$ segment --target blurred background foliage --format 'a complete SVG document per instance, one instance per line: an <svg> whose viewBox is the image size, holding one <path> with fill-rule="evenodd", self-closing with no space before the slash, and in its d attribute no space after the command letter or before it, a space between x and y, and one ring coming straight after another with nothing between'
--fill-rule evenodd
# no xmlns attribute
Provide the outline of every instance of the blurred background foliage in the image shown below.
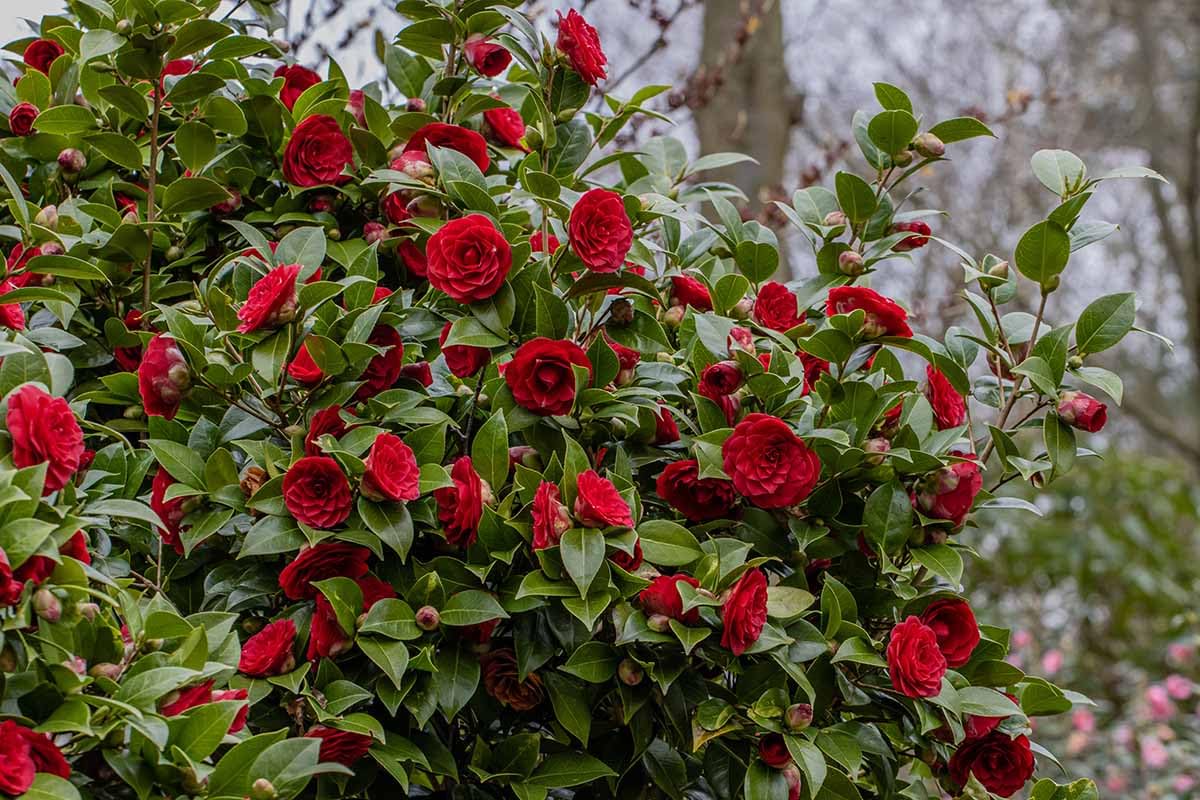
<svg viewBox="0 0 1200 800"><path fill-rule="evenodd" d="M1102 454L1036 499L1045 514L968 533L982 556L967 572L980 619L1021 628L1016 659L1093 696L1098 706L1052 721L1039 733L1072 775L1101 775L1105 797L1200 798L1200 622L1200 57L1200 3L1183 0L1010 0L1006 3L912 0L864 4L857 0L533 0L525 5L549 28L557 11L579 8L597 25L611 61L606 90L624 98L644 84L670 84L659 108L675 125L649 121L632 133L633 141L668 132L684 140L691 153L733 150L751 153L759 163L735 166L722 176L746 192L745 213L774 226L789 250L780 280L812 274L813 257L770 205L860 159L855 146L840 137L855 109L871 105L873 80L903 85L918 105L941 117L967 113L984 119L999 136L967 145L960 168L921 175L931 206L968 209L935 224L935 232L975 252L1009 257L1023 223L1055 202L1031 177L1027 157L1043 146L1070 148L1095 170L1139 162L1166 174L1172 184L1130 180L1096 198L1097 211L1135 222L1071 262L1091 278L1062 305L1064 320L1099 295L1134 287L1143 299L1138 322L1175 340L1173 350L1150 337L1131 337L1100 360L1128 377L1123 408L1111 410ZM391 38L404 20L380 0L225 0L234 15L243 4L276 9L298 62L320 70L333 57L353 80L366 83L383 73L374 43ZM955 295L962 273L950 251L930 247L877 282L878 288L905 301L922 326L936 331L959 323L970 310ZM52 12L60 0L0 4L0 22L15 35L19 17Z"/></svg>

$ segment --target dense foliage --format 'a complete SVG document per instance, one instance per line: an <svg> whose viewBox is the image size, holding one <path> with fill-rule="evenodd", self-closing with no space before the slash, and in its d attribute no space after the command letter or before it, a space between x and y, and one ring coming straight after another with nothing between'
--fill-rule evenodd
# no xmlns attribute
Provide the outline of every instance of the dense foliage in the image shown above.
<svg viewBox="0 0 1200 800"><path fill-rule="evenodd" d="M380 50L390 82L353 91L334 63L323 80L267 37L283 21L266 4L250 2L256 18L217 14L217 0L70 0L71 15L45 17L38 38L11 43L20 80L0 90L10 133L0 141L8 263L0 298L4 455L0 471L0 600L5 604L0 792L33 797L571 797L838 798L1014 795L1054 758L1031 741L1030 717L1063 713L1086 700L1012 665L1004 620L978 621L958 589L980 509L1037 510L997 490L1015 477L1046 485L1086 455L1075 435L1104 426L1106 405L1078 388L1089 383L1120 402L1120 378L1085 361L1134 329L1133 295L1101 296L1077 320L1052 322L1047 306L1074 251L1116 230L1079 216L1101 180L1156 175L1136 168L1093 178L1070 152L1040 151L1031 166L1057 200L1017 243L1012 260L971 256L934 234L940 211L913 208L910 185L960 141L991 132L973 117L925 124L900 88L876 85L881 111L852 121L869 178L841 171L832 189L808 188L779 209L813 245L807 280L780 284L776 235L737 213L738 191L702 175L742 157L718 153L690 161L678 140L656 137L622 153L611 143L664 87L647 87L625 100L599 93L609 63L593 28L573 10L545 30L496 0L403 0L398 7L412 22ZM866 287L872 273L936 245L956 252L978 327L952 329L942 342L915 332L905 306ZM1035 785L1037 800L1095 796L1091 783ZM1000 311L1023 290L1041 297L1037 315Z"/></svg>

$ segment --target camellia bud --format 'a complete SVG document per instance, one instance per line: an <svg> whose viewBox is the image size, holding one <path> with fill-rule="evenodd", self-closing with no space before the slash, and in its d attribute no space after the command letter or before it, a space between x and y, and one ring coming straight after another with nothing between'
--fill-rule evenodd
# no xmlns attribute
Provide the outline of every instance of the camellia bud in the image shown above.
<svg viewBox="0 0 1200 800"><path fill-rule="evenodd" d="M785 713L785 719L786 723L791 730L796 731L804 730L810 726L813 719L813 708L810 704L804 703L799 703L789 706Z"/></svg>
<svg viewBox="0 0 1200 800"><path fill-rule="evenodd" d="M749 298L744 297L738 301L730 311L730 316L735 319L744 320L749 318L753 309L753 301Z"/></svg>
<svg viewBox="0 0 1200 800"><path fill-rule="evenodd" d="M62 617L62 604L52 591L46 588L41 588L33 595L33 607L37 616L49 622L56 622Z"/></svg>
<svg viewBox="0 0 1200 800"><path fill-rule="evenodd" d="M1076 370L1080 368L1084 365L1084 359L1077 355L1073 355L1068 358L1067 365L1070 369Z"/></svg>
<svg viewBox="0 0 1200 800"><path fill-rule="evenodd" d="M240 209L242 205L242 194L236 189L231 188L226 190L228 195L228 199L212 206L210 210L213 214L220 215L228 215Z"/></svg>
<svg viewBox="0 0 1200 800"><path fill-rule="evenodd" d="M990 276L1003 279L1007 279L1009 272L1009 263L1006 261L1001 261L989 267L988 272Z"/></svg>
<svg viewBox="0 0 1200 800"><path fill-rule="evenodd" d="M914 159L912 152L908 150L903 150L891 156L894 165L900 167L905 167L911 164Z"/></svg>
<svg viewBox="0 0 1200 800"><path fill-rule="evenodd" d="M250 796L252 800L274 800L278 797L278 793L272 782L265 778L259 778L252 784Z"/></svg>
<svg viewBox="0 0 1200 800"><path fill-rule="evenodd" d="M9 673L17 672L19 666L17 655L15 651L11 646L6 644L0 651L0 672Z"/></svg>
<svg viewBox="0 0 1200 800"><path fill-rule="evenodd" d="M114 681L117 681L123 669L117 664L109 662L103 662L93 665L87 673L96 678L103 678Z"/></svg>
<svg viewBox="0 0 1200 800"><path fill-rule="evenodd" d="M260 617L247 617L241 624L243 631L250 635L257 633L265 627L265 621Z"/></svg>
<svg viewBox="0 0 1200 800"><path fill-rule="evenodd" d="M378 243L387 238L387 229L381 224L377 222L369 222L364 225L363 231L364 239L370 244Z"/></svg>
<svg viewBox="0 0 1200 800"><path fill-rule="evenodd" d="M418 609L415 615L415 624L422 630L427 632L436 630L440 625L440 615L437 609L431 606L427 605Z"/></svg>
<svg viewBox="0 0 1200 800"><path fill-rule="evenodd" d="M678 305L669 308L664 312L662 321L665 326L672 328L678 328L682 322L686 312L686 307Z"/></svg>
<svg viewBox="0 0 1200 800"><path fill-rule="evenodd" d="M788 786L788 794L789 800L794 800L800 797L800 793L802 785L802 776L800 770L794 763L789 763L781 772Z"/></svg>
<svg viewBox="0 0 1200 800"><path fill-rule="evenodd" d="M841 253L838 257L838 262L839 270L842 274L853 277L862 275L865 270L865 263L862 255L856 251L852 250L848 250Z"/></svg>
<svg viewBox="0 0 1200 800"><path fill-rule="evenodd" d="M120 19L116 25L116 32L123 35L128 33L133 27L133 22L129 19Z"/></svg>
<svg viewBox="0 0 1200 800"><path fill-rule="evenodd" d="M178 245L171 245L166 252L166 257L169 262L173 262L178 260L183 257L185 252L183 248Z"/></svg>
<svg viewBox="0 0 1200 800"><path fill-rule="evenodd" d="M35 224L53 230L57 229L59 218L57 207L52 204L46 206L39 211L34 220Z"/></svg>
<svg viewBox="0 0 1200 800"><path fill-rule="evenodd" d="M140 222L139 214L136 208L130 208L130 210L125 213L122 218L122 222L125 224L135 225Z"/></svg>
<svg viewBox="0 0 1200 800"><path fill-rule="evenodd" d="M948 532L943 528L936 528L929 531L927 537L927 542L930 544L941 545L946 543L948 539Z"/></svg>
<svg viewBox="0 0 1200 800"><path fill-rule="evenodd" d="M833 227L847 224L848 219L844 212L840 211L831 211L824 217L823 224L828 227Z"/></svg>
<svg viewBox="0 0 1200 800"><path fill-rule="evenodd" d="M626 299L620 298L613 301L609 309L610 321L616 325L627 325L633 322L634 316L634 306Z"/></svg>
<svg viewBox="0 0 1200 800"><path fill-rule="evenodd" d="M278 38L271 40L272 45L277 48L280 52L285 54L291 51L291 43L284 39Z"/></svg>
<svg viewBox="0 0 1200 800"><path fill-rule="evenodd" d="M647 620L647 626L650 630L661 633L665 632L670 629L670 618L661 614L651 614Z"/></svg>
<svg viewBox="0 0 1200 800"><path fill-rule="evenodd" d="M412 216L417 217L440 217L445 208L439 199L431 195L421 195L410 201L406 207L407 212Z"/></svg>
<svg viewBox="0 0 1200 800"><path fill-rule="evenodd" d="M885 460L884 455L890 451L890 441L882 437L875 437L866 441L864 445L864 449L869 455L866 462L875 466L881 465Z"/></svg>
<svg viewBox="0 0 1200 800"><path fill-rule="evenodd" d="M93 602L86 602L78 604L77 608L82 616L89 621L94 621L100 611L100 608L98 604Z"/></svg>
<svg viewBox="0 0 1200 800"><path fill-rule="evenodd" d="M402 151L391 163L391 168L397 170L414 179L430 185L434 184L436 180L436 170L422 151Z"/></svg>
<svg viewBox="0 0 1200 800"><path fill-rule="evenodd" d="M41 245L41 251L42 255L61 255L65 253L65 251L59 243L55 241L51 241Z"/></svg>
<svg viewBox="0 0 1200 800"><path fill-rule="evenodd" d="M538 128L534 126L528 126L525 131L524 138L525 144L533 151L540 150L544 143L544 138Z"/></svg>
<svg viewBox="0 0 1200 800"><path fill-rule="evenodd" d="M409 98L406 103L406 110L410 112L414 112L418 113L426 111L426 104L424 100L418 97Z"/></svg>
<svg viewBox="0 0 1200 800"><path fill-rule="evenodd" d="M542 460L536 448L526 445L517 445L509 448L509 454L510 466L520 464L530 469L540 471L543 466Z"/></svg>
<svg viewBox="0 0 1200 800"><path fill-rule="evenodd" d="M63 172L72 175L78 174L86 168L87 164L87 160L83 153L77 148L66 148L59 153L58 158L58 163Z"/></svg>
<svg viewBox="0 0 1200 800"><path fill-rule="evenodd" d="M640 664L633 660L626 658L621 661L618 666L618 675L620 680L627 686L636 686L640 684L644 678L644 671Z"/></svg>
<svg viewBox="0 0 1200 800"><path fill-rule="evenodd" d="M63 661L62 665L72 672L82 677L88 674L87 662L80 656L73 656Z"/></svg>
<svg viewBox="0 0 1200 800"><path fill-rule="evenodd" d="M945 149L944 142L937 136L929 132L925 132L918 135L913 141L913 146L918 153L925 158L936 158L944 155Z"/></svg>

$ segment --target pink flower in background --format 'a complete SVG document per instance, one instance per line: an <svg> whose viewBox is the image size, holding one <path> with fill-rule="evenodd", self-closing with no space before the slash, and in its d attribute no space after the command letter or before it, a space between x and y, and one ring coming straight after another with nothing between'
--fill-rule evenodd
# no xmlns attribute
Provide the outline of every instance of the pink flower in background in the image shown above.
<svg viewBox="0 0 1200 800"><path fill-rule="evenodd" d="M1106 777L1104 783L1105 789L1110 792L1116 794L1123 793L1128 787L1129 782L1125 774L1118 772L1110 772Z"/></svg>
<svg viewBox="0 0 1200 800"><path fill-rule="evenodd" d="M1168 721L1175 713L1175 707L1167 690L1163 685L1155 684L1147 688L1144 694L1144 699L1149 716L1153 721Z"/></svg>
<svg viewBox="0 0 1200 800"><path fill-rule="evenodd" d="M1050 677L1056 674L1062 667L1064 660L1063 653L1059 650L1055 649L1051 649L1042 656L1041 667L1046 676Z"/></svg>
<svg viewBox="0 0 1200 800"><path fill-rule="evenodd" d="M1085 734L1090 734L1095 731L1096 723L1094 714L1089 709L1079 709L1073 712L1071 719L1072 725L1075 730Z"/></svg>
<svg viewBox="0 0 1200 800"><path fill-rule="evenodd" d="M1165 689L1170 698L1177 700L1185 700L1191 695L1194 689L1194 685L1190 679L1178 674L1170 674L1165 680Z"/></svg>
<svg viewBox="0 0 1200 800"><path fill-rule="evenodd" d="M1166 766L1169 760L1169 753L1163 742L1154 735L1142 736L1139 743L1141 759L1144 765L1152 769L1161 769Z"/></svg>
<svg viewBox="0 0 1200 800"><path fill-rule="evenodd" d="M1197 786L1197 779L1191 775L1183 774L1175 777L1172 783L1172 787L1175 792L1181 795L1185 795Z"/></svg>
<svg viewBox="0 0 1200 800"><path fill-rule="evenodd" d="M1168 645L1167 652L1167 658L1168 662L1175 666L1182 666L1191 662L1195 655L1195 649L1193 645L1178 642Z"/></svg>
<svg viewBox="0 0 1200 800"><path fill-rule="evenodd" d="M1086 749L1090 741L1090 737L1085 733L1076 730L1069 734L1066 741L1066 752L1072 756L1076 756Z"/></svg>
<svg viewBox="0 0 1200 800"><path fill-rule="evenodd" d="M1017 630L1012 635L1012 645L1013 649L1023 649L1029 646L1032 642L1032 634L1026 630Z"/></svg>
<svg viewBox="0 0 1200 800"><path fill-rule="evenodd" d="M1120 747L1130 747L1133 742L1133 734L1131 729L1126 725L1120 725L1114 730L1113 739Z"/></svg>

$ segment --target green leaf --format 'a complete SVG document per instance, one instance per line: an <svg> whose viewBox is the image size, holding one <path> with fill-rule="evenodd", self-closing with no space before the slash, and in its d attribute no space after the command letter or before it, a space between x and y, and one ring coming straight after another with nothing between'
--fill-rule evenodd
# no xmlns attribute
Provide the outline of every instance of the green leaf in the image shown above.
<svg viewBox="0 0 1200 800"><path fill-rule="evenodd" d="M605 560L605 542L603 534L598 529L588 528L572 528L563 535L560 541L560 552L564 566L579 590L581 596L587 596L589 587Z"/></svg>
<svg viewBox="0 0 1200 800"><path fill-rule="evenodd" d="M357 645L374 663L380 667L397 688L402 687L402 680L408 664L409 658L407 647L402 641L398 641L370 636L358 636Z"/></svg>
<svg viewBox="0 0 1200 800"><path fill-rule="evenodd" d="M1064 270L1070 257L1070 237L1061 225L1049 220L1045 220L1035 224L1024 233L1017 245L1015 253L1016 266L1022 275L1040 284L1045 284Z"/></svg>
<svg viewBox="0 0 1200 800"><path fill-rule="evenodd" d="M827 769L824 755L815 744L799 736L787 735L785 739L789 752L803 773L810 795L814 795L818 792L825 780Z"/></svg>
<svg viewBox="0 0 1200 800"><path fill-rule="evenodd" d="M166 56L168 60L180 58L194 53L220 40L234 32L231 28L215 20L204 18L199 18L188 21L177 31L172 45Z"/></svg>
<svg viewBox="0 0 1200 800"><path fill-rule="evenodd" d="M564 665L560 667L561 670L591 683L606 683L614 676L621 657L619 652L609 644L598 641L588 641L577 648Z"/></svg>
<svg viewBox="0 0 1200 800"><path fill-rule="evenodd" d="M959 117L942 121L933 126L929 131L947 144L980 136L990 136L994 138L995 134L982 122L974 117Z"/></svg>
<svg viewBox="0 0 1200 800"><path fill-rule="evenodd" d="M210 703L196 707L186 712L180 723L172 722L172 742L187 754L192 760L201 761L213 753L220 744L241 708L245 705L245 701L224 701Z"/></svg>
<svg viewBox="0 0 1200 800"><path fill-rule="evenodd" d="M868 134L872 142L888 155L895 155L906 149L918 131L920 125L908 110L893 109L884 111L874 116L868 125Z"/></svg>
<svg viewBox="0 0 1200 800"><path fill-rule="evenodd" d="M507 425L503 412L497 409L479 429L473 441L471 451L472 461L476 470L489 485L497 488L503 486L509 471L509 441Z"/></svg>
<svg viewBox="0 0 1200 800"><path fill-rule="evenodd" d="M1043 421L1043 437L1049 459L1054 466L1054 475L1061 475L1071 470L1076 458L1076 439L1073 429L1060 419L1057 413L1048 412Z"/></svg>
<svg viewBox="0 0 1200 800"><path fill-rule="evenodd" d="M1036 152L1031 159L1031 167L1036 178L1048 189L1058 196L1066 196L1082 185L1086 175L1086 167L1082 161L1070 151L1045 149Z"/></svg>
<svg viewBox="0 0 1200 800"><path fill-rule="evenodd" d="M913 110L911 100L903 90L893 85L882 82L877 82L873 84L877 100L884 109L905 111L911 114Z"/></svg>
<svg viewBox="0 0 1200 800"><path fill-rule="evenodd" d="M209 776L208 790L213 796L238 795L247 794L253 780L249 768L261 753L274 744L286 738L288 730L282 729L277 731L259 734L242 741L224 753Z"/></svg>
<svg viewBox="0 0 1200 800"><path fill-rule="evenodd" d="M788 586L772 586L767 589L768 597L767 612L769 616L782 620L790 620L805 612L816 600L811 593L804 589Z"/></svg>
<svg viewBox="0 0 1200 800"><path fill-rule="evenodd" d="M766 242L759 242L746 240L737 244L735 260L742 273L754 283L759 283L771 277L778 268L780 259L777 246Z"/></svg>
<svg viewBox="0 0 1200 800"><path fill-rule="evenodd" d="M440 611L441 623L452 626L469 626L495 619L509 617L493 595L487 592L476 590L466 590L451 596Z"/></svg>
<svg viewBox="0 0 1200 800"><path fill-rule="evenodd" d="M668 520L650 520L641 524L638 529L638 535L645 559L655 565L672 567L685 566L702 557L704 553L694 535L684 527Z"/></svg>
<svg viewBox="0 0 1200 800"><path fill-rule="evenodd" d="M95 59L103 57L117 51L126 43L126 39L114 31L102 29L92 29L84 33L80 41L80 54L79 65L84 65Z"/></svg>
<svg viewBox="0 0 1200 800"><path fill-rule="evenodd" d="M1123 396L1123 383L1120 377L1111 371L1097 367L1083 366L1072 372L1079 379L1100 389L1115 401L1117 405L1121 404Z"/></svg>
<svg viewBox="0 0 1200 800"><path fill-rule="evenodd" d="M860 224L870 219L876 208L876 202L875 192L867 182L859 176L846 172L839 172L835 179L836 192L839 204L849 220L855 225Z"/></svg>
<svg viewBox="0 0 1200 800"><path fill-rule="evenodd" d="M1076 342L1079 355L1098 353L1110 348L1118 343L1132 329L1135 319L1135 301L1136 297L1134 293L1120 293L1101 297L1087 306L1080 316L1076 328Z"/></svg>
<svg viewBox="0 0 1200 800"><path fill-rule="evenodd" d="M180 178L172 182L167 188L164 195L163 206L161 210L164 215L179 214L204 210L229 199L229 192L214 180L201 177Z"/></svg>
<svg viewBox="0 0 1200 800"><path fill-rule="evenodd" d="M35 774L33 783L20 797L24 800L80 800L80 795L78 789L68 781L56 775L46 772L39 772Z"/></svg>
<svg viewBox="0 0 1200 800"><path fill-rule="evenodd" d="M1028 357L1019 365L1011 369L1013 373L1027 376L1040 393L1051 398L1057 394L1058 384L1049 365L1041 358L1037 356Z"/></svg>
<svg viewBox="0 0 1200 800"><path fill-rule="evenodd" d="M586 747L590 733L592 715L587 693L575 681L549 671L541 677L548 691L555 716L562 725Z"/></svg>
<svg viewBox="0 0 1200 800"><path fill-rule="evenodd" d="M907 539L912 526L912 505L908 494L898 480L890 483L881 485L869 496L865 506L863 519L868 541L889 553L899 549Z"/></svg>
<svg viewBox="0 0 1200 800"><path fill-rule="evenodd" d="M368 529L374 533L386 544L399 555L401 562L405 561L414 539L414 530L411 515L405 504L391 503L374 503L360 496L358 503L358 511Z"/></svg>
<svg viewBox="0 0 1200 800"><path fill-rule="evenodd" d="M887 666L886 662L869 643L860 638L852 638L843 641L831 661L833 663L849 662L882 668Z"/></svg>
<svg viewBox="0 0 1200 800"><path fill-rule="evenodd" d="M962 556L953 548L944 544L932 544L912 549L911 553L914 559L931 572L946 578L956 585L960 584L963 568Z"/></svg>
<svg viewBox="0 0 1200 800"><path fill-rule="evenodd" d="M613 777L617 774L603 762L589 755L582 753L557 753L547 757L529 778L529 783L550 788L567 788L587 783L600 778Z"/></svg>
<svg viewBox="0 0 1200 800"><path fill-rule="evenodd" d="M110 161L131 170L140 170L142 166L142 155L140 149L130 138L114 133L98 133L88 136L86 141Z"/></svg>
<svg viewBox="0 0 1200 800"><path fill-rule="evenodd" d="M435 682L438 704L448 720L453 718L466 704L472 697L479 682L480 668L478 656L465 645L461 644L457 646L443 645L439 648L434 661L437 671Z"/></svg>
<svg viewBox="0 0 1200 800"><path fill-rule="evenodd" d="M79 134L96 127L96 120L93 112L85 107L76 105L66 105L53 107L41 112L34 123L35 129L42 133L70 136Z"/></svg>
<svg viewBox="0 0 1200 800"><path fill-rule="evenodd" d="M180 126L176 131L174 143L177 154L187 167L196 173L212 159L216 152L216 140L212 128L207 124L197 121L190 121Z"/></svg>

